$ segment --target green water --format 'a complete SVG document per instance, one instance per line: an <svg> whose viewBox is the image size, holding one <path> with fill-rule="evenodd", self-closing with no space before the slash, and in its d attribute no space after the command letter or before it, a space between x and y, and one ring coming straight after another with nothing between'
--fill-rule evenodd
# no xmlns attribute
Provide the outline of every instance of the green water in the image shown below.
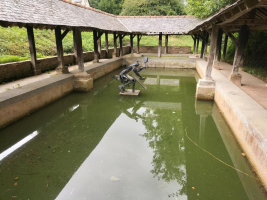
<svg viewBox="0 0 267 200"><path fill-rule="evenodd" d="M159 200L163 199L226 200L265 199L263 194L238 146L231 132L222 117L217 107L209 102L195 102L195 92L196 84L195 71L179 70L146 69L141 72L146 78L147 90L137 87L141 92L139 97L123 97L118 95L119 91L116 87L120 84L113 79L110 74L94 83L94 91L86 94L74 93L0 131L0 199L18 199L43 200L56 199L63 200L74 199L80 200L84 199L97 200L108 199L123 200L148 199Z"/></svg>

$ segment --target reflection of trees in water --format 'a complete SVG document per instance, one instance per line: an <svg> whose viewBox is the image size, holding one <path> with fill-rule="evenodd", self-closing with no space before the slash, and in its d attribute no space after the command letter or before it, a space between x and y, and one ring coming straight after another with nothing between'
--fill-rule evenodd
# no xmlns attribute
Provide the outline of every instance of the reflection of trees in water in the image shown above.
<svg viewBox="0 0 267 200"><path fill-rule="evenodd" d="M176 180L183 188L174 194L168 196L176 196L186 194L186 175L185 160L184 149L185 151L184 142L184 136L181 119L181 111L176 110L164 109L146 109L142 116L144 126L145 125L147 132L142 135L149 142L149 146L154 150L154 154L152 164L154 168L151 172L154 176L167 182L174 181Z"/></svg>

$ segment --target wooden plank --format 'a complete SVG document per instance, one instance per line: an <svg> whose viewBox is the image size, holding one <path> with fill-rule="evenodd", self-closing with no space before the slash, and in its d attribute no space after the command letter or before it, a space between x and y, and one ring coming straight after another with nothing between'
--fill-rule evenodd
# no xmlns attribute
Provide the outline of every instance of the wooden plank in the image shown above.
<svg viewBox="0 0 267 200"><path fill-rule="evenodd" d="M223 51L223 56L222 61L225 61L227 48L228 40L228 36L229 35L225 34L225 37Z"/></svg>
<svg viewBox="0 0 267 200"><path fill-rule="evenodd" d="M158 52L158 57L161 58L162 44L162 33L159 34L159 39Z"/></svg>
<svg viewBox="0 0 267 200"><path fill-rule="evenodd" d="M106 50L105 48L106 52L106 58L108 58L109 51L108 44L108 34L109 33L105 32L105 46Z"/></svg>
<svg viewBox="0 0 267 200"><path fill-rule="evenodd" d="M42 74L41 73L41 68L40 70L37 63L36 52L35 42L33 28L32 26L27 26L27 31L29 46L30 54L31 58L31 62L32 68L34 75Z"/></svg>
<svg viewBox="0 0 267 200"><path fill-rule="evenodd" d="M165 35L165 54L168 54L168 35Z"/></svg>
<svg viewBox="0 0 267 200"><path fill-rule="evenodd" d="M114 47L113 58L116 57L117 57L117 38L116 33L113 33L113 39Z"/></svg>
<svg viewBox="0 0 267 200"><path fill-rule="evenodd" d="M94 46L94 62L99 62L99 54L98 49L97 34L98 34L96 30L93 30L93 34Z"/></svg>
<svg viewBox="0 0 267 200"><path fill-rule="evenodd" d="M210 49L208 57L208 61L205 75L205 79L209 80L213 79L211 77L212 68L215 55L216 51L216 46L219 29L219 26L215 25L212 26L212 31L210 45Z"/></svg>
<svg viewBox="0 0 267 200"><path fill-rule="evenodd" d="M67 34L68 34L70 30L68 29L66 29L61 36L61 40L63 40Z"/></svg>
<svg viewBox="0 0 267 200"><path fill-rule="evenodd" d="M79 70L82 72L84 72L84 61L83 54L82 43L81 30L78 28L74 28L73 31L74 47L74 53L76 58L76 62L78 65Z"/></svg>
<svg viewBox="0 0 267 200"><path fill-rule="evenodd" d="M57 70L63 73L69 73L68 68L69 67L65 67L64 58L64 54L62 42L61 27L57 26L55 30L56 43L58 59L58 66Z"/></svg>
<svg viewBox="0 0 267 200"><path fill-rule="evenodd" d="M244 58L244 54L245 50L249 37L249 31L248 26L244 25L243 25L240 30L239 34L238 41L236 48L234 60L233 65L232 73L238 73L239 69L239 68L243 66Z"/></svg>

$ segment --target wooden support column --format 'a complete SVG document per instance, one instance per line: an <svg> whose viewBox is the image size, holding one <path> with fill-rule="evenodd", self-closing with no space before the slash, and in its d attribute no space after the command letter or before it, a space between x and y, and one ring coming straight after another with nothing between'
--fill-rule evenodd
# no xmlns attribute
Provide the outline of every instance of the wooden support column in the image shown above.
<svg viewBox="0 0 267 200"><path fill-rule="evenodd" d="M140 41L142 36L138 35L137 36L137 54L141 53L140 52Z"/></svg>
<svg viewBox="0 0 267 200"><path fill-rule="evenodd" d="M225 61L227 48L228 40L228 36L229 35L225 34L225 37L223 51L223 56L222 61Z"/></svg>
<svg viewBox="0 0 267 200"><path fill-rule="evenodd" d="M200 37L198 35L197 37L197 43L196 50L196 54L198 54L199 44Z"/></svg>
<svg viewBox="0 0 267 200"><path fill-rule="evenodd" d="M194 40L193 53L194 55L196 52L196 36L192 36L193 40Z"/></svg>
<svg viewBox="0 0 267 200"><path fill-rule="evenodd" d="M31 58L31 62L33 73L34 75L38 75L41 74L41 68L40 70L37 63L36 52L35 42L33 28L34 27L28 26L27 29L28 38L30 54Z"/></svg>
<svg viewBox="0 0 267 200"><path fill-rule="evenodd" d="M208 80L212 80L211 74L212 70L213 63L216 51L216 47L218 34L219 30L219 26L215 25L212 25L212 31L211 35L210 48L208 57L208 61L205 75L205 79Z"/></svg>
<svg viewBox="0 0 267 200"><path fill-rule="evenodd" d="M101 58L101 35L102 35L99 31L98 34L98 41L97 39L98 48L99 58Z"/></svg>
<svg viewBox="0 0 267 200"><path fill-rule="evenodd" d="M83 54L82 43L81 30L78 28L74 28L73 31L74 47L74 52L79 69L82 72L84 72L84 61Z"/></svg>
<svg viewBox="0 0 267 200"><path fill-rule="evenodd" d="M158 52L158 57L161 58L162 44L162 33L159 33L159 39Z"/></svg>
<svg viewBox="0 0 267 200"><path fill-rule="evenodd" d="M249 31L248 26L244 25L242 25L240 30L237 44L235 54L233 65L232 73L235 74L237 74L239 70L239 68L243 66L244 58L244 54L245 50L249 37Z"/></svg>
<svg viewBox="0 0 267 200"><path fill-rule="evenodd" d="M105 36L105 43L106 53L106 57L107 59L109 54L108 41L108 34L106 31Z"/></svg>
<svg viewBox="0 0 267 200"><path fill-rule="evenodd" d="M207 52L209 41L209 37L210 35L207 31L206 34L206 38L205 42L206 40L205 44L204 53L203 57L205 57L206 54L207 56Z"/></svg>
<svg viewBox="0 0 267 200"><path fill-rule="evenodd" d="M58 59L58 64L57 71L61 73L69 73L68 69L69 68L65 66L64 61L64 53L63 49L62 40L61 27L57 26L55 30L56 43Z"/></svg>
<svg viewBox="0 0 267 200"><path fill-rule="evenodd" d="M119 47L120 57L124 56L123 55L123 48L122 41L123 37L122 34L119 34Z"/></svg>
<svg viewBox="0 0 267 200"><path fill-rule="evenodd" d="M113 37L114 47L113 58L117 57L117 37L116 33L113 33Z"/></svg>
<svg viewBox="0 0 267 200"><path fill-rule="evenodd" d="M96 30L93 30L93 34L94 46L94 61L92 62L97 63L99 62L99 58L98 45L97 39L99 39L97 37L98 35Z"/></svg>
<svg viewBox="0 0 267 200"><path fill-rule="evenodd" d="M131 54L133 54L133 34L131 32L130 37L130 44Z"/></svg>
<svg viewBox="0 0 267 200"><path fill-rule="evenodd" d="M168 54L168 35L165 35L165 54Z"/></svg>
<svg viewBox="0 0 267 200"><path fill-rule="evenodd" d="M216 48L215 61L218 61L218 63L221 59L221 50L222 42L223 30L221 29L219 29L217 40Z"/></svg>
<svg viewBox="0 0 267 200"><path fill-rule="evenodd" d="M200 58L203 58L205 45L206 40L205 42L206 34L206 32L204 32L203 36L204 34L202 41L201 51Z"/></svg>

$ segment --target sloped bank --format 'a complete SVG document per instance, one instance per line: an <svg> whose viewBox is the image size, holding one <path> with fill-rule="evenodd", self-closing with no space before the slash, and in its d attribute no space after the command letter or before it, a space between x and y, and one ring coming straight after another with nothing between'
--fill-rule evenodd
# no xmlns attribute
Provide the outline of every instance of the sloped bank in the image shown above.
<svg viewBox="0 0 267 200"><path fill-rule="evenodd" d="M267 128L266 124L267 120L267 111L260 105L248 95L214 68L213 67L212 76L216 83L215 91L215 95L214 99L224 117L235 135L236 138L241 146L247 157L257 173L263 184L267 190L267 172L266 168L267 164ZM196 69L201 78L204 78L207 62L202 60L196 60Z"/></svg>

